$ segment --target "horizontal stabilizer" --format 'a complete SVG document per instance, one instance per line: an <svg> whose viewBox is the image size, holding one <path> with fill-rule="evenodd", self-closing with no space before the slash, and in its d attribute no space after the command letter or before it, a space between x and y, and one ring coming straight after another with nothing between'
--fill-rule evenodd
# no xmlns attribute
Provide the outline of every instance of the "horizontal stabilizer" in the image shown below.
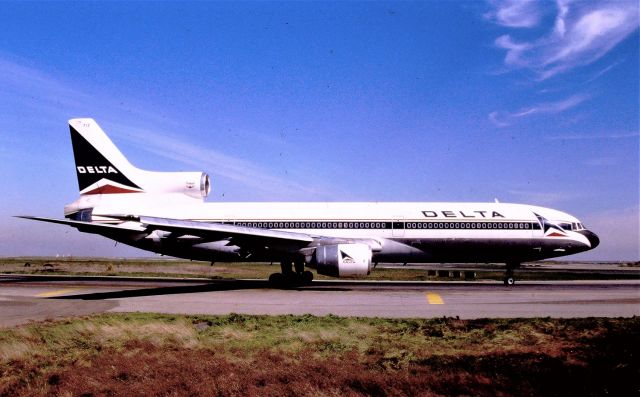
<svg viewBox="0 0 640 397"><path fill-rule="evenodd" d="M60 224L74 227L82 232L100 234L111 233L115 232L142 233L147 234L143 229L137 229L128 227L124 227L120 225L103 224L97 223L63 219L48 218L31 216L14 216L17 218L40 221L49 223Z"/></svg>

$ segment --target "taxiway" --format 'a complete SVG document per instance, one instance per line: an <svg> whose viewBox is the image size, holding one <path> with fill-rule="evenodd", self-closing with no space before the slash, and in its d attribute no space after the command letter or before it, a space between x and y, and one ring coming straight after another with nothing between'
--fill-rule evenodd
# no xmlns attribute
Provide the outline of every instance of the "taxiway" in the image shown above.
<svg viewBox="0 0 640 397"><path fill-rule="evenodd" d="M626 317L640 315L640 281L600 281L522 282L513 287L506 287L496 282L390 282L368 281L318 281L309 286L287 289L272 289L265 280L221 280L130 278L60 276L19 276L1 275L0 280L0 325L9 326L33 321L104 312L151 312L185 314L221 314L236 313L274 315L279 314L300 314L405 318L446 317L475 318L537 317Z"/></svg>

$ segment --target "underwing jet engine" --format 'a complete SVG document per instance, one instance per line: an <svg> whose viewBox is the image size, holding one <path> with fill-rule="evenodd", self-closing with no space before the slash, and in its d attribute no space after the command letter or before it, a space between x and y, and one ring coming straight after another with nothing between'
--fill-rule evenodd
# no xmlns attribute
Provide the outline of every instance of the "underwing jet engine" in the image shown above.
<svg viewBox="0 0 640 397"><path fill-rule="evenodd" d="M372 261L372 251L370 245L359 243L345 244L326 245L317 247L312 260L309 266L316 269L319 274L335 277L363 277L369 275L371 271Z"/></svg>

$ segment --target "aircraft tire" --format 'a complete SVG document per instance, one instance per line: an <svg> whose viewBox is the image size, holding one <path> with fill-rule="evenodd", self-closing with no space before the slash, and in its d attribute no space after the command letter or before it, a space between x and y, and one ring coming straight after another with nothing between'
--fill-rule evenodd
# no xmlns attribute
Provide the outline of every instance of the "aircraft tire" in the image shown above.
<svg viewBox="0 0 640 397"><path fill-rule="evenodd" d="M303 283L306 284L310 284L312 281L314 277L313 273L310 271L304 271L301 275Z"/></svg>
<svg viewBox="0 0 640 397"><path fill-rule="evenodd" d="M504 282L505 286L511 286L515 284L515 277L511 276L509 276L504 278Z"/></svg>
<svg viewBox="0 0 640 397"><path fill-rule="evenodd" d="M273 286L279 287L283 285L285 280L284 281L284 277L282 273L274 273L269 276L269 283Z"/></svg>

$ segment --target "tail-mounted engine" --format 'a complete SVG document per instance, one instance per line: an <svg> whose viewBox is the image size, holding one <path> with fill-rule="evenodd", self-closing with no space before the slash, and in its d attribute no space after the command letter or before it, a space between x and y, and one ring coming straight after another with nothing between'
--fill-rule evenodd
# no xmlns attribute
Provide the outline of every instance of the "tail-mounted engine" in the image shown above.
<svg viewBox="0 0 640 397"><path fill-rule="evenodd" d="M312 262L308 265L315 268L319 274L335 277L363 277L369 275L371 270L372 256L371 248L366 244L341 244L320 246L316 248Z"/></svg>
<svg viewBox="0 0 640 397"><path fill-rule="evenodd" d="M210 177L205 172L156 172L144 171L145 173L140 179L140 184L146 193L181 193L194 198L205 198L210 193L211 187Z"/></svg>

